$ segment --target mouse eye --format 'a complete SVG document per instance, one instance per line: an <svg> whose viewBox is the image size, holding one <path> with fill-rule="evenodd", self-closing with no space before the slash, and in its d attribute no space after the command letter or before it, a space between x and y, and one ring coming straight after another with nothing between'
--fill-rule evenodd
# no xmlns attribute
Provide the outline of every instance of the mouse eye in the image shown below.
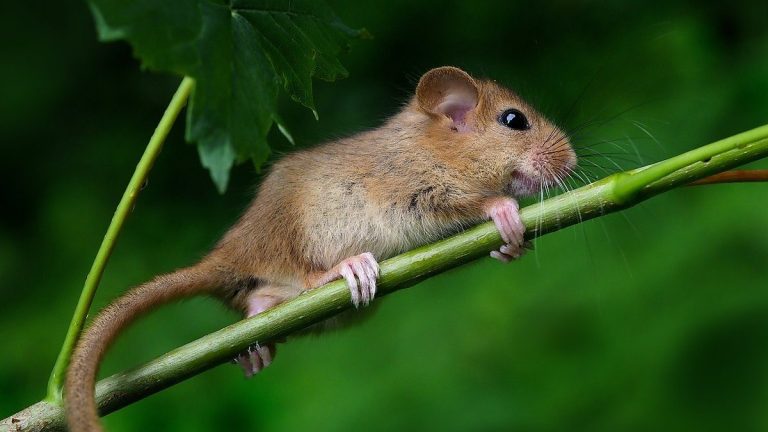
<svg viewBox="0 0 768 432"><path fill-rule="evenodd" d="M527 119L523 113L516 109L508 109L503 112L499 118L499 122L503 125L512 129L517 130L526 130L530 129L530 125Z"/></svg>

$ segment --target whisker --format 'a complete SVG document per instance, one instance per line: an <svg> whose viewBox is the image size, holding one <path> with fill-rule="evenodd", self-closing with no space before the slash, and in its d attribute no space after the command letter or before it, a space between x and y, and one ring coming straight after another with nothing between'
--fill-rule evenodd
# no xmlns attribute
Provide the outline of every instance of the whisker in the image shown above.
<svg viewBox="0 0 768 432"><path fill-rule="evenodd" d="M567 172L563 169L559 167L555 168L556 173L553 173L556 182L564 189L567 194L570 190L564 180L560 175L564 175L566 179L569 177ZM576 211L579 224L582 228L581 230L586 242L586 233L582 225L583 221L581 213L577 202L575 197L571 196L571 200L573 207ZM574 230L574 238L577 238L576 230Z"/></svg>
<svg viewBox="0 0 768 432"><path fill-rule="evenodd" d="M619 145L627 139L642 140L649 140L651 139L645 136L637 137L630 137L625 134L622 138L606 139L599 137L595 137L581 136L579 141L574 144L575 147L580 148L587 148L596 146L605 143L609 143L617 146L624 151L625 149ZM583 141L592 141L595 140L592 144L585 145L580 143Z"/></svg>
<svg viewBox="0 0 768 432"><path fill-rule="evenodd" d="M587 159L584 159L583 161L588 163L596 168L598 168L603 171L606 175L609 175L614 174L604 167L593 162Z"/></svg>
<svg viewBox="0 0 768 432"><path fill-rule="evenodd" d="M569 135L574 138L578 136L578 133L585 129L589 127L596 126L603 126L608 123L617 119L629 112L639 108L652 102L655 100L646 100L646 101L633 105L610 116L604 119L599 119L596 117L591 118L584 123L574 128L569 130Z"/></svg>
<svg viewBox="0 0 768 432"><path fill-rule="evenodd" d="M648 131L641 122L634 120L630 122L633 124L639 129L643 132L658 145L660 149L666 151L666 148L657 140L655 136Z"/></svg>
<svg viewBox="0 0 768 432"><path fill-rule="evenodd" d="M634 142L633 139L628 136L626 136L626 138L629 143L634 150L635 153L641 165L644 165L645 163L643 156L642 156Z"/></svg>
<svg viewBox="0 0 768 432"><path fill-rule="evenodd" d="M544 199L543 192L543 188L538 188L540 189L539 196L539 215L537 216L536 227L534 233L534 254L537 267L540 267L539 254L538 240L541 235L542 217L543 211L543 203Z"/></svg>
<svg viewBox="0 0 768 432"><path fill-rule="evenodd" d="M615 160L621 161L635 165L640 164L639 161L631 157L624 157L623 155L607 153L592 153L588 154L578 154L579 159L583 159L596 158L594 157L606 159L611 158Z"/></svg>
<svg viewBox="0 0 768 432"><path fill-rule="evenodd" d="M580 173L574 170L574 171L571 172L572 176L574 176L580 180L583 184L588 184L592 182L587 178L586 180L583 176L582 178L582 173ZM574 178L572 177L571 177L572 179ZM576 181L575 179L574 182Z"/></svg>

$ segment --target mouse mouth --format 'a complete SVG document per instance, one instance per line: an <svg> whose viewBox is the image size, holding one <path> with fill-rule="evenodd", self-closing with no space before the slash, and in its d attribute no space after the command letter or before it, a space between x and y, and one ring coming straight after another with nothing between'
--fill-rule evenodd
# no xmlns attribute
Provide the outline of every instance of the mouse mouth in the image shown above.
<svg viewBox="0 0 768 432"><path fill-rule="evenodd" d="M536 177L522 173L519 171L514 171L511 176L511 178L507 188L509 193L510 193L514 196L519 197L530 196L539 194L545 184L540 177Z"/></svg>

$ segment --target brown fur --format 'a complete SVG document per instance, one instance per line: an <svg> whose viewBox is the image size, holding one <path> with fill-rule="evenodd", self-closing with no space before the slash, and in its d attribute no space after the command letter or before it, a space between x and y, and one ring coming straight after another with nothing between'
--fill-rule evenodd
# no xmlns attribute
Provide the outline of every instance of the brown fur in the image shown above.
<svg viewBox="0 0 768 432"><path fill-rule="evenodd" d="M94 385L100 359L117 334L135 318L163 303L183 297L205 293L216 295L234 308L246 314L249 299L257 295L274 297L284 301L329 280L329 270L345 258L368 251L380 260L440 238L487 218L486 204L519 188L513 174L540 182L552 182L551 167L565 173L576 160L567 140L559 139L563 134L512 92L491 81L478 81L459 69L446 67L432 70L422 77L414 97L401 112L376 129L287 156L275 164L247 211L198 265L163 276L133 289L100 312L80 340L69 369L66 386L67 416L72 432L101 431L94 399ZM499 114L509 107L523 111L533 126L528 131L515 131L498 124ZM451 98L476 103L458 123L443 112Z"/></svg>

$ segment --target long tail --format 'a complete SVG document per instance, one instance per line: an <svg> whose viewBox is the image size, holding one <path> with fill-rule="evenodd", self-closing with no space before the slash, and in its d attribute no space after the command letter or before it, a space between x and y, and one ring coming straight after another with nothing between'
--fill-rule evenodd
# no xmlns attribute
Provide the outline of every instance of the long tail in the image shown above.
<svg viewBox="0 0 768 432"><path fill-rule="evenodd" d="M175 300L208 292L215 288L215 272L205 271L198 265L157 277L146 283L132 289L102 310L93 320L91 324L81 337L73 354L68 370L65 388L65 397L67 421L71 432L102 432L95 398L95 381L101 360L107 349L122 330L138 317L162 304Z"/></svg>

